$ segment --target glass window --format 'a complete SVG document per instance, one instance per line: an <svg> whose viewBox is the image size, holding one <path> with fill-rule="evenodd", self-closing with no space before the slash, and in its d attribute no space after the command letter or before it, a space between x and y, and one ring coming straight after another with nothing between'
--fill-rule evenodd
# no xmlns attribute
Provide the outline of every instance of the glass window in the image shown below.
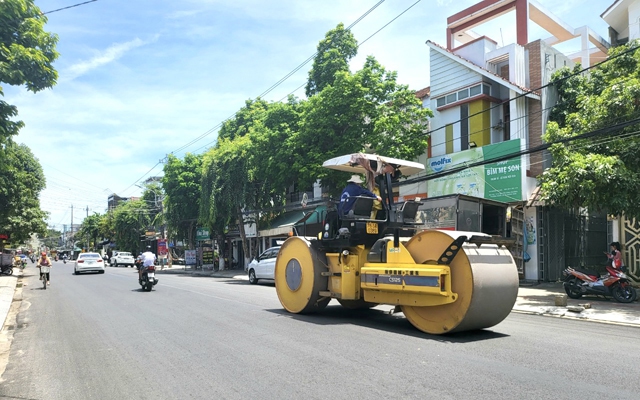
<svg viewBox="0 0 640 400"><path fill-rule="evenodd" d="M437 99L437 107L441 107L445 105L446 103L445 97L441 97Z"/></svg>
<svg viewBox="0 0 640 400"><path fill-rule="evenodd" d="M273 249L267 249L265 252L264 251L260 257L260 260L262 260L266 259L271 258L272 250Z"/></svg>
<svg viewBox="0 0 640 400"><path fill-rule="evenodd" d="M466 89L462 90L457 93L458 99L459 100L464 99L469 97L469 89Z"/></svg>
<svg viewBox="0 0 640 400"><path fill-rule="evenodd" d="M475 96L481 94L481 85L477 85L472 87L468 90L470 91L470 96Z"/></svg>
<svg viewBox="0 0 640 400"><path fill-rule="evenodd" d="M80 258L89 259L95 259L102 258L97 254L92 254L88 253L86 254L82 254L81 253Z"/></svg>
<svg viewBox="0 0 640 400"><path fill-rule="evenodd" d="M483 94L488 95L490 95L490 89L491 89L490 85L486 84L481 85L483 86Z"/></svg>
<svg viewBox="0 0 640 400"><path fill-rule="evenodd" d="M446 96L446 102L447 104L452 103L457 101L456 93L454 93Z"/></svg>

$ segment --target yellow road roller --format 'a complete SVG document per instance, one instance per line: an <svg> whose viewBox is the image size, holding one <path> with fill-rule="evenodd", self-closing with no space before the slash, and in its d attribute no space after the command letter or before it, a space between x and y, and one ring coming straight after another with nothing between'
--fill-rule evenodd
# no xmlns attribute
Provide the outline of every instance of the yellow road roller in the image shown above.
<svg viewBox="0 0 640 400"><path fill-rule="evenodd" d="M376 185L380 192L382 210L373 213L375 198L360 196L351 199L353 205L347 213L343 213L339 204L330 204L322 216L322 231L315 237L291 236L283 243L276 260L275 275L276 292L282 305L290 313L310 313L322 310L333 298L343 306L352 309L368 308L381 304L396 306L394 310L402 311L410 323L420 330L430 334L442 334L487 328L498 324L508 316L517 298L518 286L518 273L513 258L505 246L510 240L475 232L469 232L421 229L416 217L421 203L417 200L394 202L393 185L401 176L409 176L423 170L424 166L418 163L370 154L355 153L327 160L322 166L354 174L363 174L370 189Z"/></svg>

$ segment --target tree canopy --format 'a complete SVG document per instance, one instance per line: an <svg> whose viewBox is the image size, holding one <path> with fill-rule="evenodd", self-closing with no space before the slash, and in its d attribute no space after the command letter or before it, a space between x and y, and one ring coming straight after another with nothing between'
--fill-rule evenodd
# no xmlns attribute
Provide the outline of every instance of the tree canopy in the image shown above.
<svg viewBox="0 0 640 400"><path fill-rule="evenodd" d="M170 235L188 239L192 247L197 220L199 216L201 193L200 183L202 178L202 156L186 154L183 161L170 154L164 168L164 176L162 180L162 187L166 196L164 200L164 216Z"/></svg>
<svg viewBox="0 0 640 400"><path fill-rule="evenodd" d="M552 80L558 92L558 104L551 113L544 140L550 142L573 138L582 134L599 130L598 134L587 139L572 140L568 143L551 145L550 150L553 157L551 167L540 176L543 196L552 204L568 209L582 207L597 211L606 211L610 214L640 218L640 205L637 201L640 185L640 160L637 155L640 150L640 122L621 128L615 125L640 118L640 51L636 42L609 50L609 60L587 74L579 74L580 66L576 66L574 70L564 69L554 74Z"/></svg>
<svg viewBox="0 0 640 400"><path fill-rule="evenodd" d="M18 243L23 242L34 232L44 237L47 228L45 222L47 215L40 207L39 194L45 187L45 178L41 166L28 147L24 145L9 141L2 152L0 166L0 232L9 232L12 236L12 242Z"/></svg>
<svg viewBox="0 0 640 400"><path fill-rule="evenodd" d="M47 215L40 207L38 196L45 186L45 181L41 166L27 146L16 144L12 139L25 124L15 119L19 113L16 107L0 99L0 231L11 233L13 242L23 242L33 233L44 235L46 231L45 219ZM54 86L58 74L51 64L59 56L55 49L58 37L45 31L44 26L48 20L34 4L33 0L2 0L0 4L0 83L16 86L25 86L27 90L35 92ZM5 96L1 85L0 86L0 97Z"/></svg>
<svg viewBox="0 0 640 400"><path fill-rule="evenodd" d="M25 85L29 91L36 92L54 85L57 78L57 72L52 65L58 54L55 49L58 39L57 35L48 33L44 29L47 19L32 0L3 0L0 4L0 82L16 86ZM17 134L19 129L23 126L23 122L11 120L17 115L17 108L5 102L0 99L0 144L6 143L7 139ZM0 86L0 96L4 95Z"/></svg>
<svg viewBox="0 0 640 400"><path fill-rule="evenodd" d="M335 81L337 73L349 71L349 67L348 62L357 55L357 42L351 31L344 28L344 26L341 22L336 28L328 32L323 40L320 41L317 47L317 51L312 68L309 72L308 81L306 87L306 95L310 97L322 91L326 86L330 85Z"/></svg>
<svg viewBox="0 0 640 400"><path fill-rule="evenodd" d="M336 73L335 81L305 103L300 124L300 129L294 140L297 146L294 150L295 162L292 169L299 171L300 184L309 187L317 178L330 193L337 194L344 185L344 175L322 168L322 163L331 157L363 151L367 147L375 149L381 155L406 159L412 159L424 153L428 144L427 121L433 115L429 109L423 108L421 102L407 86L398 84L396 72L388 71L369 55L362 69L353 74L345 71Z"/></svg>

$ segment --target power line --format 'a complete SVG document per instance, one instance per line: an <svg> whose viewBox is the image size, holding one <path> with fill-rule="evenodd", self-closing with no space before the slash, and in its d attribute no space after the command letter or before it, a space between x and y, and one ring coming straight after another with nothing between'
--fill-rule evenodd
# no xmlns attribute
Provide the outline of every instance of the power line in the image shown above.
<svg viewBox="0 0 640 400"><path fill-rule="evenodd" d="M640 117L631 120L619 123L616 125L605 127L574 136L557 140L553 142L549 142L535 147L491 158L476 162L468 163L464 163L459 167L452 168L448 170L424 176L406 180L400 183L403 185L432 180L441 177L454 174L470 168L498 162L505 161L525 155L540 152L546 150L550 147L557 144L570 143L577 140L592 138L600 135L604 136L614 131L620 130L628 126L640 123ZM611 135L614 136L622 136L620 135Z"/></svg>
<svg viewBox="0 0 640 400"><path fill-rule="evenodd" d="M317 56L318 52L316 52L271 86L256 97L258 98L262 98L279 86ZM189 142L186 144L171 152L171 154L174 154L185 149L195 143L212 133L218 129L227 121L233 118L238 113L236 112L226 118L215 126ZM347 28L348 31L368 15L386 0L381 0L368 10L351 24ZM206 145L196 149L196 152L216 142L214 141L206 144Z"/></svg>
<svg viewBox="0 0 640 400"><path fill-rule="evenodd" d="M356 48L360 48L363 44L385 28L421 1L422 0L418 0L411 5L379 29L357 45ZM346 29L350 30L355 24L361 20L372 11L379 5L384 1L380 1L362 16L353 23ZM277 101L280 102L299 90L307 84L305 82L289 93ZM214 141L207 143L194 151L197 152L216 143L216 139ZM310 60L314 58L317 55L317 51L306 61L297 68L298 70ZM217 126L220 126L225 122L235 116L235 113L224 121ZM269 88L269 93L271 90Z"/></svg>
<svg viewBox="0 0 640 400"><path fill-rule="evenodd" d="M53 10L41 13L43 15L68 9L76 7L90 3L98 1L99 0L90 0L84 2L69 6L58 9Z"/></svg>

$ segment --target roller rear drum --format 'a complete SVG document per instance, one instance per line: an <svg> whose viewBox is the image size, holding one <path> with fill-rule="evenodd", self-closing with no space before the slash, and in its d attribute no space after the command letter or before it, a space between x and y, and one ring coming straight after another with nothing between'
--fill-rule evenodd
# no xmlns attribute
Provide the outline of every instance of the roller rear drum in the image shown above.
<svg viewBox="0 0 640 400"><path fill-rule="evenodd" d="M457 293L458 297L454 303L428 307L402 306L402 311L410 322L421 331L432 334L439 334L487 328L496 325L507 317L516 301L518 289L518 278L517 269L511 255L508 250L492 244L479 246L466 242L451 263L452 292ZM475 232L441 231L423 231L410 239L405 245L417 264L436 264L440 256L444 252L454 239L462 235L470 236L482 235Z"/></svg>

